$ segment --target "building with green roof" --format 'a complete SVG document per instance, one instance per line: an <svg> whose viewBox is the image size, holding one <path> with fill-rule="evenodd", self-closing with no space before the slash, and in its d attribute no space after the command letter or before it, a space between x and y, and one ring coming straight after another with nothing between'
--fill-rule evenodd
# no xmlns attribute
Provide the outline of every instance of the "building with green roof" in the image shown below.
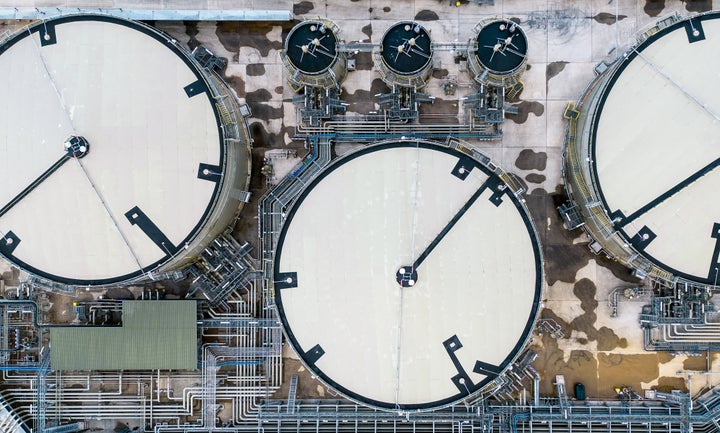
<svg viewBox="0 0 720 433"><path fill-rule="evenodd" d="M197 368L197 305L195 301L123 301L122 327L89 327L73 326L53 328L50 332L51 355L51 370L60 370L192 370Z"/></svg>

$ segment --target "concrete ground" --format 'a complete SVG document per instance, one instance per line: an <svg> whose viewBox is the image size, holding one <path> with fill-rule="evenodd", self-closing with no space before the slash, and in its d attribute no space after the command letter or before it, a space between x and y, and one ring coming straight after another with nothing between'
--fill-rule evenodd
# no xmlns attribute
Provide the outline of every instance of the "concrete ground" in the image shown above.
<svg viewBox="0 0 720 433"><path fill-rule="evenodd" d="M561 169L565 122L561 116L567 102L576 100L594 76L593 68L599 61L612 59L634 40L634 35L661 18L676 12L687 15L720 7L720 1L628 0L495 0L494 6L470 4L464 0L458 8L446 0L360 0L314 1L274 2L292 10L297 19L321 16L334 20L341 28L343 40L379 42L385 29L397 20L418 19L431 30L436 42L467 41L474 25L485 17L500 16L519 19L529 38L529 63L524 77L525 87L517 103L520 112L505 121L503 141L475 144L508 172L516 173L527 185L527 201L544 247L546 284L541 317L554 320L562 329L563 338L534 334L532 347L539 355L534 365L542 375L542 395L553 395L552 382L556 374L564 374L571 390L574 383L584 382L589 398L613 397L612 386L629 385L636 391L653 388L687 390L688 383L679 370L720 371L715 353L694 357L645 352L637 316L647 299L620 300L618 317L610 317L608 298L613 289L639 285L624 267L590 253L582 233L565 231L555 210L562 193ZM266 152L272 151L271 159L284 159L276 174L287 171L293 156L280 158L276 149L292 149L299 157L306 153L302 143L292 140L295 118L290 89L285 83L279 56L285 36L294 23L198 22L159 22L155 24L189 46L203 44L230 61L224 75L240 97L250 105L255 116L249 122L255 142L252 189L254 196L235 235L256 244L256 204L267 183L259 172ZM439 65L426 91L437 97L434 109L462 112L459 100L468 91L471 77L455 63L451 52L438 52ZM365 113L376 108L373 95L385 89L367 54L357 55L357 70L349 73L343 85L343 99L350 103L349 112ZM268 8L266 1L205 1L87 2L33 1L36 6L91 6L102 2L102 7L133 7L220 8L232 2L232 8L255 7ZM301 396L330 396L295 359L286 363L286 373L301 375ZM453 78L461 85L456 96L446 96L441 87L444 79ZM690 392L696 393L711 383L712 375L694 376ZM19 3L3 0L0 6ZM282 389L277 396L288 395Z"/></svg>

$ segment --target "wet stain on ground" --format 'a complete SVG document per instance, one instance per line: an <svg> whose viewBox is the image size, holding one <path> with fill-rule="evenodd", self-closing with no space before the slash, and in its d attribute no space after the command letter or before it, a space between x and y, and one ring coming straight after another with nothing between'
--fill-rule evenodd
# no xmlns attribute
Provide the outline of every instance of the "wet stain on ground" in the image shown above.
<svg viewBox="0 0 720 433"><path fill-rule="evenodd" d="M250 133L254 140L253 144L255 148L263 148L272 147L273 143L271 142L270 137L263 124L259 122L252 122L249 126Z"/></svg>
<svg viewBox="0 0 720 433"><path fill-rule="evenodd" d="M657 386L653 386L652 389L662 392L670 393L675 390L685 393L689 392L685 381L682 377L668 377L664 376L659 378Z"/></svg>
<svg viewBox="0 0 720 433"><path fill-rule="evenodd" d="M239 97L243 98L245 93L245 81L240 76L230 75L224 75L223 78L226 83L229 84L232 89L236 92Z"/></svg>
<svg viewBox="0 0 720 433"><path fill-rule="evenodd" d="M281 50L283 46L282 42L277 40L271 40L267 35L272 31L275 26L273 24L260 22L236 22L224 21L217 24L216 34L220 42L225 48L229 52L237 53L241 46L251 47L257 49L263 57L268 56L270 50ZM293 21L292 22L282 24L288 28L283 28L283 33L294 25Z"/></svg>
<svg viewBox="0 0 720 433"><path fill-rule="evenodd" d="M565 69L566 65L570 62L564 61L558 61L552 62L547 64L546 69L546 84L551 79L556 76Z"/></svg>
<svg viewBox="0 0 720 433"><path fill-rule="evenodd" d="M526 176L525 175L525 180L530 183L539 184L545 181L546 179L545 175L535 173L531 173Z"/></svg>
<svg viewBox="0 0 720 433"><path fill-rule="evenodd" d="M282 95L284 91L284 87L282 86L278 86L274 88L275 93Z"/></svg>
<svg viewBox="0 0 720 433"><path fill-rule="evenodd" d="M183 23L185 27L185 33L189 36L188 47L191 51L201 43L196 39L196 35L199 33L198 26L198 22L194 21L184 21Z"/></svg>
<svg viewBox="0 0 720 433"><path fill-rule="evenodd" d="M383 7L383 12L388 13L391 11L391 8L386 6L387 7Z"/></svg>
<svg viewBox="0 0 720 433"><path fill-rule="evenodd" d="M370 24L367 25L362 27L361 31L370 39L372 38L372 33L373 35L372 29L372 25Z"/></svg>
<svg viewBox="0 0 720 433"><path fill-rule="evenodd" d="M576 248L571 248L561 245L548 245L543 248L545 259L545 275L547 283L551 285L558 281L573 282L578 271L587 265L591 257L590 252L585 245L580 245Z"/></svg>
<svg viewBox="0 0 720 433"><path fill-rule="evenodd" d="M526 122L529 115L531 113L538 117L544 113L544 106L542 103L535 101L523 101L516 105L518 108L518 114L506 114L506 118L513 121L517 124L521 124Z"/></svg>
<svg viewBox="0 0 720 433"><path fill-rule="evenodd" d="M434 11L428 10L421 10L421 11L417 13L414 19L418 21L434 21L439 19L439 16Z"/></svg>
<svg viewBox="0 0 720 433"><path fill-rule="evenodd" d="M614 25L616 21L620 21L628 17L624 15L616 15L604 12L602 12L592 17L595 21L601 24Z"/></svg>
<svg viewBox="0 0 720 433"><path fill-rule="evenodd" d="M273 107L265 103L272 99L272 95L267 89L259 89L255 91L245 94L245 101L251 108L253 113L253 117L259 118L265 120L282 118L284 113L282 105L279 107Z"/></svg>
<svg viewBox="0 0 720 433"><path fill-rule="evenodd" d="M379 93L385 93L389 91L386 84L380 79L374 79L371 84L370 90L359 89L352 93L343 88L343 101L349 103L348 111L359 113L367 113L376 109L375 106L375 95Z"/></svg>
<svg viewBox="0 0 720 433"><path fill-rule="evenodd" d="M681 0L685 5L686 10L689 12L704 12L712 10L712 0Z"/></svg>
<svg viewBox="0 0 720 433"><path fill-rule="evenodd" d="M372 53L366 52L362 52L354 55L355 63L355 70L373 70L374 66L372 57Z"/></svg>
<svg viewBox="0 0 720 433"><path fill-rule="evenodd" d="M522 170L536 170L541 171L545 170L547 163L547 152L536 152L531 149L525 149L520 152L515 162L516 167Z"/></svg>
<svg viewBox="0 0 720 433"><path fill-rule="evenodd" d="M610 270L615 277L623 281L634 284L638 284L642 281L633 276L631 270L621 263L608 258L603 254L595 255L589 250L587 242L575 243L576 239L583 234L581 228L570 231L565 228L556 207L568 200L562 185L558 185L552 195L540 188L534 189L530 194L526 195L526 202L538 233L543 251L546 282L551 285L558 281L574 283L576 273L592 259L600 266Z"/></svg>
<svg viewBox="0 0 720 433"><path fill-rule="evenodd" d="M301 15L306 14L312 10L314 9L314 4L312 2L308 1L302 1L299 3L297 3L293 5L293 14L296 15Z"/></svg>
<svg viewBox="0 0 720 433"><path fill-rule="evenodd" d="M253 64L248 64L246 67L246 74L249 76L261 76L265 74L265 69L264 64L260 63L257 63Z"/></svg>
<svg viewBox="0 0 720 433"><path fill-rule="evenodd" d="M570 231L565 229L556 207L566 200L562 186L558 186L553 194L550 194L542 188L536 188L530 194L526 195L526 202L538 234L543 251L545 270L545 276L547 283L551 285L558 281L573 283L578 270L585 266L593 256L585 244L575 244L574 240L582 234L580 230Z"/></svg>
<svg viewBox="0 0 720 433"><path fill-rule="evenodd" d="M655 17L659 15L663 11L665 7L665 0L647 0L643 10L648 16Z"/></svg>
<svg viewBox="0 0 720 433"><path fill-rule="evenodd" d="M246 102L251 103L266 102L271 100L272 96L270 92L265 89L259 89L252 92L248 92L246 95ZM260 117L259 115L255 117Z"/></svg>
<svg viewBox="0 0 720 433"><path fill-rule="evenodd" d="M594 325L597 319L595 311L599 303L595 298L597 289L594 283L585 277L574 284L573 293L581 302L580 306L584 313L578 316L568 323L558 316L551 310L547 308L541 312L541 317L554 319L563 329L564 335L569 336L574 331L584 334L586 336L581 338L588 341L597 341L597 351L611 351L618 347L622 348L627 347L628 342L625 338L621 338L611 329L606 327L596 328Z"/></svg>
<svg viewBox="0 0 720 433"><path fill-rule="evenodd" d="M546 94L548 91L548 85L550 80L559 74L564 70L566 66L569 62L565 61L558 61L547 64L546 69Z"/></svg>
<svg viewBox="0 0 720 433"><path fill-rule="evenodd" d="M437 79L441 79L446 77L449 75L449 71L446 69L434 69L432 73L432 77Z"/></svg>

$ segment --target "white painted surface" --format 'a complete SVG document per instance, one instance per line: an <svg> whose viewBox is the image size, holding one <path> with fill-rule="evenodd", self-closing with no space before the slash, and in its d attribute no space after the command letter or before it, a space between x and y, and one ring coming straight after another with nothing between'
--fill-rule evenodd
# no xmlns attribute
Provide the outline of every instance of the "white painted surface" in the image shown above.
<svg viewBox="0 0 720 433"><path fill-rule="evenodd" d="M215 183L196 178L199 163L218 164L220 159L219 133L211 105L204 93L189 99L183 88L198 79L182 59L162 43L135 29L108 22L84 21L56 25L57 44L41 47L38 34L24 38L0 56L0 78L13 86L4 86L1 94L4 102L0 107L0 207L8 202L63 154L63 142L72 133L83 136L90 142L90 152L81 162L88 176L84 175L78 160L70 160L0 219L0 234L11 230L22 240L13 254L19 259L44 272L72 279L101 279L122 276L154 263L166 254L137 227L130 224L124 214L137 205L175 245L181 243L201 220L206 208L211 201ZM62 95L62 105L54 89L53 83Z"/></svg>
<svg viewBox="0 0 720 433"><path fill-rule="evenodd" d="M532 309L535 292L536 270L530 235L516 207L506 196L498 208L488 200L492 193L488 188L417 269L419 279L414 287L401 288L394 277L401 266L410 265L489 177L475 167L464 182L450 174L458 157L430 149L404 147L372 152L341 165L314 187L294 215L282 245L279 272L298 272L298 287L281 290L281 299L287 321L303 352L320 343L325 353L315 365L333 381L361 397L392 404L427 404L460 394L451 379L457 372L442 343L456 334L464 347L455 353L475 384L486 377L472 372L476 359L498 366L510 355L524 331Z"/></svg>

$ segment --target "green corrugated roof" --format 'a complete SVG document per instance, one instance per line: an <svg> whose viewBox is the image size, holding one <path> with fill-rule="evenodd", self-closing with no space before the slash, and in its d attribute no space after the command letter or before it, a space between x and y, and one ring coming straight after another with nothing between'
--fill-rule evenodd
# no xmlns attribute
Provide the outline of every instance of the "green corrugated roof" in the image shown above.
<svg viewBox="0 0 720 433"><path fill-rule="evenodd" d="M192 370L197 368L197 309L195 301L123 301L123 327L68 327L52 328L50 332L51 353L51 370L133 370L156 369Z"/></svg>

